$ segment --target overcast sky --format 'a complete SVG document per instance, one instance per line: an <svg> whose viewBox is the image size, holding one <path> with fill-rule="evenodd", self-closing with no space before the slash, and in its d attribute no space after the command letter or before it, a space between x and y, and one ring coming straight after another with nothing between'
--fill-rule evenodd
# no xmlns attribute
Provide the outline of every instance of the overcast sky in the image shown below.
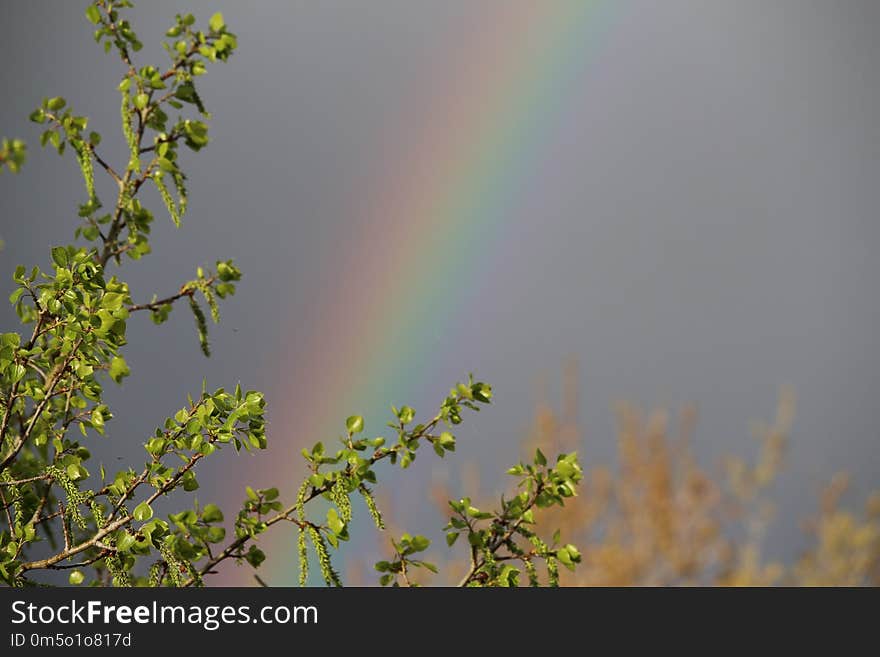
<svg viewBox="0 0 880 657"><path fill-rule="evenodd" d="M880 399L880 260L875 256L880 239L880 4L872 0L806 1L619 0L577 77L578 84L561 97L560 129L548 133L540 185L510 212L511 242L492 252L492 282L463 322L486 340L448 341L439 335L412 404L433 403L452 380L471 369L497 385L498 405L466 427L458 457L498 471L518 454L518 438L530 420L535 375L555 377L567 357L579 359L582 375L581 417L588 434L586 461L613 458L613 401L630 398L648 407L696 402L700 412L695 449L709 462L723 453L754 454L749 422L772 417L779 385L792 384L799 400L790 458L777 495L782 525L770 538L770 554L790 557L801 548L799 521L813 509L818 488L836 470L850 470L861 495L880 482L877 410ZM178 232L156 207L154 255L124 271L138 298L175 290L198 264L233 256L246 274L237 297L223 305L223 323L213 330L214 359L199 356L190 317L181 310L163 327L132 321L127 356L134 375L110 397L117 417L112 433L115 454L140 457L140 440L207 378L213 386L243 384L268 391L270 407L296 409L296 400L282 399L281 380L310 372L279 372L279 356L309 327L335 240L362 219L349 190L365 190L396 125L412 125L416 99L470 33L473 15L509 11L510 2L392 2L257 2L154 0L138 3L135 25L149 53L175 14L185 7L204 17L221 8L241 45L230 64L213 68L203 81L203 95L214 115L211 146L189 160L191 211ZM43 95L64 95L105 134L106 152L122 152L118 129L118 63L93 44L81 2L6 1L0 7L4 36L0 43L0 134L27 138L30 159L20 176L0 176L0 266L7 293L16 263L48 265L48 247L72 236L76 205L84 196L73 160L39 150L36 128L25 120ZM203 482L202 499L248 479L225 460L221 476ZM393 479L402 497L422 495L425 477ZM241 469L255 478L268 461L250 458ZM14 314L2 310L3 331L14 329ZM411 522L439 529L437 516ZM390 402L408 392L389 389Z"/></svg>

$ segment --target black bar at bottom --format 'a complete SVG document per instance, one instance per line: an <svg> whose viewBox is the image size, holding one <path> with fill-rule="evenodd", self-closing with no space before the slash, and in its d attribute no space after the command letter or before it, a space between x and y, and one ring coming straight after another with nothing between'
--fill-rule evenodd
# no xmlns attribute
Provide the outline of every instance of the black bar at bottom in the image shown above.
<svg viewBox="0 0 880 657"><path fill-rule="evenodd" d="M177 646L210 650L250 647L264 655L322 646L333 649L352 648L385 654L415 654L433 646L445 654L456 645L467 655L478 646L493 647L515 656L528 646L543 647L542 654L565 652L570 648L607 645L619 650L643 644L656 650L689 645L711 650L733 641L754 642L760 637L785 635L788 648L797 637L818 636L837 627L837 641L851 640L873 627L879 601L875 590L750 589L737 591L717 589L509 589L494 590L426 589L209 588L203 589L0 589L0 655L15 655L41 648L64 650L116 650L134 654Z"/></svg>

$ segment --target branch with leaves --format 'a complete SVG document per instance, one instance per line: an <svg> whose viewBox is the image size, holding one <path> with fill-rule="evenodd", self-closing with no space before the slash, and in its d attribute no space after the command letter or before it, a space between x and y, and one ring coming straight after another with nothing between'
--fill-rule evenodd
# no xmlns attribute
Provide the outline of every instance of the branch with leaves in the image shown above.
<svg viewBox="0 0 880 657"><path fill-rule="evenodd" d="M412 407L393 408L393 443L382 437L365 438L363 417L349 416L338 449L318 443L303 452L309 472L293 500L284 505L278 488L250 489L232 525L234 535L227 540L224 511L215 505L192 502L163 519L156 515L156 503L171 497L175 502L197 490L204 461L223 449L266 450L265 396L257 391L206 389L165 420L145 441L145 463L110 474L92 465L88 443L96 436L111 436L113 412L104 401L105 384L120 384L132 373L124 357L128 321L144 310L160 325L179 301L185 301L194 315L201 350L209 356L206 305L213 321L219 322L219 302L234 294L242 273L231 260L218 260L213 269L197 268L195 276L169 295L136 302L128 285L111 268L150 255L153 214L140 200L144 185L154 185L174 225L181 226L188 200L181 145L196 153L208 145L208 115L196 82L213 62L226 61L238 44L219 13L200 29L191 14L177 15L163 45L171 61L163 67L135 64L142 44L125 15L129 0L95 0L85 11L96 41L119 57L122 67L120 120L127 147L118 159L100 151L101 135L61 97L46 97L29 118L43 127L39 141L60 153L73 152L87 191L74 237L82 242L51 248L51 269L17 267L10 301L26 331L0 333L0 581L13 586L39 585L43 571L66 571L70 584L168 586L199 586L227 560L259 566L266 557L259 546L261 534L276 525L292 526L297 537L300 583L308 583L312 557L325 584L341 585L332 555L349 537L355 498L360 498L379 530L385 526L373 495L382 461L408 468L426 444L440 457L456 449L454 431L466 411L476 411L492 400L491 386L472 378L453 387L431 419L419 423ZM571 567L580 559L574 546L548 545L532 528L535 509L558 504L573 495L581 472L574 454L562 455L551 469L540 452L534 464L514 467L521 490L494 512L479 511L466 499L454 503L446 542L466 534L473 565L463 585L516 585L520 565L537 584L535 562L544 561L552 585L557 561ZM393 542L396 559L377 564L382 584L412 584L411 570L434 566L414 556L430 545L426 537L405 535ZM26 154L23 142L3 140L0 164L17 172ZM106 211L95 184L95 169L109 176L117 192ZM322 515L310 514L319 499Z"/></svg>

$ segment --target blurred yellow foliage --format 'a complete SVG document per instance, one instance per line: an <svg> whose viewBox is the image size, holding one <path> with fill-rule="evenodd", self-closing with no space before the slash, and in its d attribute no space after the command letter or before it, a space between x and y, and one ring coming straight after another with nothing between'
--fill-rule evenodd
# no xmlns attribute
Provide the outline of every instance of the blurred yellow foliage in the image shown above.
<svg viewBox="0 0 880 657"><path fill-rule="evenodd" d="M753 460L729 456L713 471L697 462L691 450L691 437L697 416L694 407L683 408L673 423L665 410L645 413L629 403L617 406L617 467L596 466L586 472L579 494L563 508L546 509L538 524L546 531L561 528L562 542L577 544L584 559L575 572L563 572L562 585L587 586L655 586L880 585L880 491L871 495L862 514L840 509L840 499L848 484L846 475L836 475L821 496L819 511L804 527L812 539L806 553L793 565L764 560L761 551L762 540L774 518L774 508L768 492L782 465L794 411L792 390L782 389L773 422L752 427L759 447ZM538 403L524 444L530 454L537 446L549 455L584 447L578 421L578 377L575 363L565 369L561 410L544 401ZM431 497L442 513L448 514L447 500L480 490L478 470L466 464L460 475L461 491L452 491L445 482L436 483ZM451 585L468 564L444 561L444 550L437 548L428 559L443 564ZM494 500L488 497L480 506L491 506Z"/></svg>

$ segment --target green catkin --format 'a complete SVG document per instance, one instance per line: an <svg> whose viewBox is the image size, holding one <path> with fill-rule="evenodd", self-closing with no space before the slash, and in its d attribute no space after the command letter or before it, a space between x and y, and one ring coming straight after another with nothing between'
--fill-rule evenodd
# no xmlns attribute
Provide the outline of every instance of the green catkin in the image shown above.
<svg viewBox="0 0 880 657"><path fill-rule="evenodd" d="M23 496L22 491L20 486L6 486L9 498L9 503L13 508L13 520L15 527L20 527L24 524ZM8 483L13 480L11 475L7 470L0 474L0 480Z"/></svg>
<svg viewBox="0 0 880 657"><path fill-rule="evenodd" d="M198 109L199 113L206 117L210 116L206 109L200 96L197 92L193 83L190 86L194 103Z"/></svg>
<svg viewBox="0 0 880 657"><path fill-rule="evenodd" d="M162 561L155 561L152 565L149 571L148 581L148 585L153 588L160 587L161 583Z"/></svg>
<svg viewBox="0 0 880 657"><path fill-rule="evenodd" d="M328 549L323 537L315 526L309 525L308 530L311 540L318 557L320 569L324 580L327 586L342 586L338 576L333 568Z"/></svg>
<svg viewBox="0 0 880 657"><path fill-rule="evenodd" d="M114 552L105 558L107 567L113 577L116 586L123 587L127 587L131 585L129 577L118 554ZM99 503L93 497L87 501L92 514L96 528L99 531L103 529L106 523L103 511ZM115 539L111 536L107 536L105 541L111 548L114 547Z"/></svg>
<svg viewBox="0 0 880 657"><path fill-rule="evenodd" d="M381 513L377 506L371 490L366 486L362 484L358 489L363 497L370 514L376 526L380 530L385 530L385 525Z"/></svg>
<svg viewBox="0 0 880 657"><path fill-rule="evenodd" d="M167 571L174 587L180 588L182 584L181 571L182 564L173 552L170 547L166 542L162 542L158 547L160 554L167 564Z"/></svg>
<svg viewBox="0 0 880 657"><path fill-rule="evenodd" d="M301 522L305 522L305 511L304 507L306 499L306 496L311 486L307 479L299 488L296 501L296 509L298 518Z"/></svg>
<svg viewBox="0 0 880 657"><path fill-rule="evenodd" d="M189 304L195 319L201 350L206 357L210 356L210 347L208 342L207 325L205 316L201 308L191 295L189 298Z"/></svg>
<svg viewBox="0 0 880 657"><path fill-rule="evenodd" d="M306 587L308 576L308 558L305 530L300 528L298 532L298 538L297 543L299 566L299 587Z"/></svg>
<svg viewBox="0 0 880 657"><path fill-rule="evenodd" d="M163 176L161 172L156 172L152 177L154 183L163 201L170 216L176 227L180 228L180 214L168 189L164 182Z"/></svg>
<svg viewBox="0 0 880 657"><path fill-rule="evenodd" d="M498 571L494 553L491 549L483 550L483 556L484 564L481 570L489 576L489 582L494 583L498 573Z"/></svg>
<svg viewBox="0 0 880 657"><path fill-rule="evenodd" d="M529 586L534 587L541 586L538 579L537 570L531 558L527 558L523 560L524 567L528 576Z"/></svg>
<svg viewBox="0 0 880 657"><path fill-rule="evenodd" d="M183 564L191 578L199 588L204 587L204 582L202 578L201 574L193 565L191 561L185 560Z"/></svg>
<svg viewBox="0 0 880 657"><path fill-rule="evenodd" d="M330 491L331 497L338 508L340 517L343 522L347 524L351 521L352 513L352 509L350 499L346 490L346 486L343 477L339 476Z"/></svg>
<svg viewBox="0 0 880 657"><path fill-rule="evenodd" d="M22 496L21 491L21 487L17 486L6 486L9 497L9 503L13 508L13 522L17 527L21 526L22 520L24 520L24 511L21 507ZM7 469L0 473L0 481L4 481L8 483L12 480L12 476Z"/></svg>
<svg viewBox="0 0 880 657"><path fill-rule="evenodd" d="M199 287L209 308L212 320L215 324L219 322L220 318L219 311L219 307L214 293L210 286L206 284L199 285Z"/></svg>
<svg viewBox="0 0 880 657"><path fill-rule="evenodd" d="M547 566L550 587L559 587L559 581L558 564L556 558L548 548L547 544L535 534L530 531L519 528L517 531L527 537L532 545L536 548L535 552L536 556L544 558Z"/></svg>
<svg viewBox="0 0 880 657"><path fill-rule="evenodd" d="M187 206L187 192L184 181L185 177L183 173L176 169L171 175L178 193L178 216L182 219L186 212Z"/></svg>
<svg viewBox="0 0 880 657"><path fill-rule="evenodd" d="M179 558L174 552L170 541L164 541L159 546L159 551L168 566L168 574L175 587L181 588L184 584L182 575L186 572L199 588L204 585L201 575L189 560Z"/></svg>
<svg viewBox="0 0 880 657"><path fill-rule="evenodd" d="M127 88L121 92L122 97L121 114L122 130L130 151L130 161L128 166L129 170L140 171L139 149L136 135L132 127L133 119L130 96Z"/></svg>
<svg viewBox="0 0 880 657"><path fill-rule="evenodd" d="M84 143L74 147L85 184L90 204L96 200L94 182L94 173L92 159L92 151L90 145Z"/></svg>
<svg viewBox="0 0 880 657"><path fill-rule="evenodd" d="M79 490L74 482L70 478L67 473L57 466L52 465L47 468L46 472L65 492L67 496L67 503L65 509L70 518L79 528L84 530L87 528L87 524L79 509L80 505L86 502L85 495Z"/></svg>
<svg viewBox="0 0 880 657"><path fill-rule="evenodd" d="M309 569L308 562L308 558L306 542L305 525L301 524L299 530L297 547L298 551L299 569L299 585L304 588L307 582ZM305 500L310 487L308 480L305 480L299 488L296 500L296 511L300 523L305 523Z"/></svg>
<svg viewBox="0 0 880 657"><path fill-rule="evenodd" d="M546 563L548 571L549 581L549 587L559 587L559 577L557 561L555 557L547 556L546 559Z"/></svg>

